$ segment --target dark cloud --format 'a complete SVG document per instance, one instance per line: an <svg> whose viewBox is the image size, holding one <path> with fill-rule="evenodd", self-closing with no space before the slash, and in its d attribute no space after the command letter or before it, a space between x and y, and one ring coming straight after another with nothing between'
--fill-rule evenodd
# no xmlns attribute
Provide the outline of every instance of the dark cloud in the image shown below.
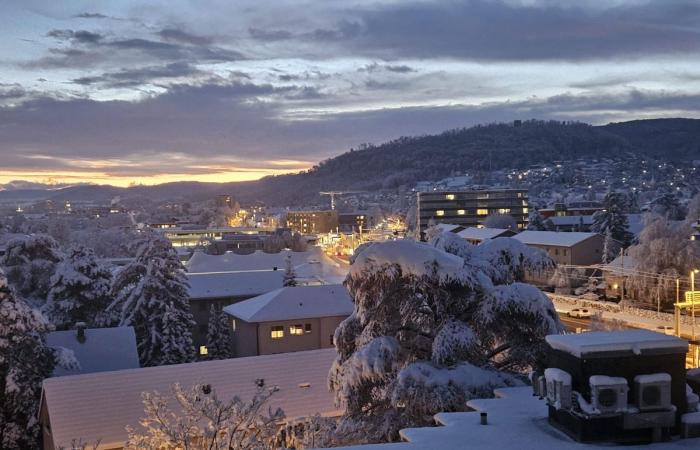
<svg viewBox="0 0 700 450"><path fill-rule="evenodd" d="M142 85L157 79L186 77L201 74L202 72L192 65L182 62L177 62L159 66L150 66L132 69L124 69L119 71L104 73L98 76L88 76L77 78L72 80L73 83L86 86L97 84L107 87L129 87Z"/></svg>
<svg viewBox="0 0 700 450"><path fill-rule="evenodd" d="M167 41L172 41L189 44L203 46L212 44L213 39L210 37L193 34L180 29L172 28L165 28L157 33L161 38Z"/></svg>
<svg viewBox="0 0 700 450"><path fill-rule="evenodd" d="M48 31L47 36L52 37L61 40L71 40L76 43L93 44L97 43L105 37L102 34L85 30L56 29Z"/></svg>
<svg viewBox="0 0 700 450"><path fill-rule="evenodd" d="M105 19L110 17L100 13L96 13L85 12L72 16L76 18L93 19Z"/></svg>
<svg viewBox="0 0 700 450"><path fill-rule="evenodd" d="M0 100L15 100L23 98L27 95L27 91L20 85L16 83L7 84L3 83L0 83Z"/></svg>
<svg viewBox="0 0 700 450"><path fill-rule="evenodd" d="M271 31L250 29L253 38L265 41L300 40L332 42L350 54L381 57L390 60L401 58L429 58L444 57L475 60L573 60L624 57L641 57L653 54L696 54L700 52L697 25L700 21L700 3L693 0L671 0L662 2L632 3L615 6L576 4L567 5L555 2L518 3L501 1L467 0L462 2L426 2L406 1L345 11L347 16L335 25L306 32L297 32L281 29Z"/></svg>

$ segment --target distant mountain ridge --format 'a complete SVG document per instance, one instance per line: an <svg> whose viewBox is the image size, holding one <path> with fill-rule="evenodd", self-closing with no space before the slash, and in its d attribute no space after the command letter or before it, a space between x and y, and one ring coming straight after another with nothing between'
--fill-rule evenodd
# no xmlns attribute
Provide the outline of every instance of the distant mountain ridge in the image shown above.
<svg viewBox="0 0 700 450"><path fill-rule="evenodd" d="M259 201L275 206L295 206L322 202L317 192L325 190L375 190L413 184L417 181L441 179L453 172L508 168L525 168L534 164L573 160L581 158L621 158L644 157L674 161L700 160L700 119L648 119L594 126L578 122L526 121L519 126L509 123L483 125L446 131L440 134L401 138L379 145L363 146L322 162L305 172L267 177L255 181L231 183L210 183L184 182L124 188L99 185L81 185L55 190L20 190L31 199L108 201L117 196L124 198L141 198L157 201L204 200L220 193L232 194L245 203ZM20 191L0 191L0 201L4 202L18 197Z"/></svg>

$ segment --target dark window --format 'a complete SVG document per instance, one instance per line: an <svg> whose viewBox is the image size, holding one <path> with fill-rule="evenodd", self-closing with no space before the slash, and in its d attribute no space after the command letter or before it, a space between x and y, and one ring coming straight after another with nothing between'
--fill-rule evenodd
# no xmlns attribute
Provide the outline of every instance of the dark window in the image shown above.
<svg viewBox="0 0 700 450"><path fill-rule="evenodd" d="M207 325L199 325L198 328L199 333L203 335L207 333Z"/></svg>
<svg viewBox="0 0 700 450"><path fill-rule="evenodd" d="M305 333L310 333L312 330L312 325L310 323L306 323L304 329Z"/></svg>
<svg viewBox="0 0 700 450"><path fill-rule="evenodd" d="M206 302L200 301L198 304L198 311L202 312L207 310L207 306Z"/></svg>
<svg viewBox="0 0 700 450"><path fill-rule="evenodd" d="M334 344L334 336L332 333L330 336L330 345L333 346Z"/></svg>

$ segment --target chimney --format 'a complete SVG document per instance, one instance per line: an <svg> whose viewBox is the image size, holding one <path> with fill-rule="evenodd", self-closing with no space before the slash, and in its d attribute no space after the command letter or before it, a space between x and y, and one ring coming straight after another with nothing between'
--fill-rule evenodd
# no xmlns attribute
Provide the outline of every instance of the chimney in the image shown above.
<svg viewBox="0 0 700 450"><path fill-rule="evenodd" d="M86 336L85 332L88 325L84 322L78 322L74 325L77 331L77 338L78 342L83 343L86 341Z"/></svg>

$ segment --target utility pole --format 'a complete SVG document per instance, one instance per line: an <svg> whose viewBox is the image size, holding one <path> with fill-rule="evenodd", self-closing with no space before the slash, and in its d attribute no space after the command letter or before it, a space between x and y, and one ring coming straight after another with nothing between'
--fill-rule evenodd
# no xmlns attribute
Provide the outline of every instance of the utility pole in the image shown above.
<svg viewBox="0 0 700 450"><path fill-rule="evenodd" d="M621 283L621 299L620 303L624 306L625 279L624 262L624 248L620 249L621 255L621 268L622 272Z"/></svg>

